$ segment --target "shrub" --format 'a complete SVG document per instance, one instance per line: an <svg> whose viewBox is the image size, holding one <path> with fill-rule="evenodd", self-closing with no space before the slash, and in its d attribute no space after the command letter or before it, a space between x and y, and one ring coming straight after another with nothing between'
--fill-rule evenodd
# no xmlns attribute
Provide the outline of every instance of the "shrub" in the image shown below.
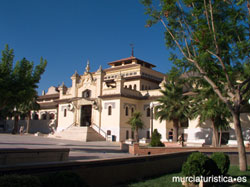
<svg viewBox="0 0 250 187"><path fill-rule="evenodd" d="M211 159L215 162L217 166L220 171L221 174L225 175L228 171L230 164L229 156L224 153L220 152L215 152L217 153L213 153L211 157Z"/></svg>
<svg viewBox="0 0 250 187"><path fill-rule="evenodd" d="M157 147L158 146L163 147L164 145L161 141L161 134L156 130L158 129L155 129L152 134L152 136L150 144L152 147Z"/></svg>
<svg viewBox="0 0 250 187"><path fill-rule="evenodd" d="M0 177L0 187L40 187L41 185L40 181L39 181L38 177L33 176L29 175L5 175Z"/></svg>
<svg viewBox="0 0 250 187"><path fill-rule="evenodd" d="M61 172L59 172L46 174L40 177L40 180L42 184L42 187L78 187L82 187L87 186L83 181L80 176L73 172L63 171Z"/></svg>
<svg viewBox="0 0 250 187"><path fill-rule="evenodd" d="M205 155L199 152L195 152L197 153L192 153L188 158L186 162L183 164L182 169L182 173L186 176L206 176L217 175L219 174L218 170L219 171L217 166L215 162L211 159Z"/></svg>

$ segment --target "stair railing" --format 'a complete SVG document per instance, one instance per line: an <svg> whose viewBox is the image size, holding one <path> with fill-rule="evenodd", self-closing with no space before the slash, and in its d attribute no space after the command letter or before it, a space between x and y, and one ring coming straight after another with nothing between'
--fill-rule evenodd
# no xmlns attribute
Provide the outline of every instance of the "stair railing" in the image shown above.
<svg viewBox="0 0 250 187"><path fill-rule="evenodd" d="M76 124L76 122L73 122L73 123L64 129L65 130L69 129L70 128Z"/></svg>
<svg viewBox="0 0 250 187"><path fill-rule="evenodd" d="M102 136L107 140L107 133L102 129L98 126L96 124L92 123L90 127L92 127L96 132Z"/></svg>

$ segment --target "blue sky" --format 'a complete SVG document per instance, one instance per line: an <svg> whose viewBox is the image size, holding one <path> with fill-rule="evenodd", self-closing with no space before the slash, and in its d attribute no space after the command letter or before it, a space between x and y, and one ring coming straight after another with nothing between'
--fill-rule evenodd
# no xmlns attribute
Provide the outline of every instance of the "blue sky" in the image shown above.
<svg viewBox="0 0 250 187"><path fill-rule="evenodd" d="M145 14L143 5L139 3L139 0L110 0L106 1L102 0L0 0L0 50L4 49L5 44L9 44L10 47L14 49L15 55L15 61L19 60L24 57L36 64L40 62L40 57L47 59L48 63L46 70L40 81L38 91L40 96L42 90L47 90L51 86L57 86L65 81L66 86L71 86L71 75L77 70L78 74L83 74L88 58L90 62L91 71L96 71L101 64L103 68L108 68L107 63L119 59L129 57L131 53L130 43L133 43L135 47L135 56L156 65L155 69L164 73L170 70L172 63L168 61L169 56L169 52L165 47L163 27L159 24L149 28L145 28L147 17Z"/></svg>

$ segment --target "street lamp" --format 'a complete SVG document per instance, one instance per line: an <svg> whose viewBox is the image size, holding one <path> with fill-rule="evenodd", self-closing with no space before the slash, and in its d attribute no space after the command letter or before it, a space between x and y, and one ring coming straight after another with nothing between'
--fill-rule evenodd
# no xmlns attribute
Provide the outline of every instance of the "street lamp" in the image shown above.
<svg viewBox="0 0 250 187"><path fill-rule="evenodd" d="M150 106L150 136L152 139L153 127L153 111L154 105L151 101Z"/></svg>

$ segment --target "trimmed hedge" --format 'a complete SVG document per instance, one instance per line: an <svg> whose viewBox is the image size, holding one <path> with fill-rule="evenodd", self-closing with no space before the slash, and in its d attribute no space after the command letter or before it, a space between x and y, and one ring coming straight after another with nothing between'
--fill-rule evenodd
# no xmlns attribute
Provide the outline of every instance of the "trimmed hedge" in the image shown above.
<svg viewBox="0 0 250 187"><path fill-rule="evenodd" d="M155 129L152 134L151 143L150 141L150 146L155 147L164 147L164 145L161 141L161 134L156 130L158 129Z"/></svg>
<svg viewBox="0 0 250 187"><path fill-rule="evenodd" d="M182 169L182 173L186 176L208 176L217 175L219 174L219 170L215 162L207 156L199 152L195 152L197 153L192 153L188 158L186 162L183 164Z"/></svg>
<svg viewBox="0 0 250 187"><path fill-rule="evenodd" d="M217 165L218 169L219 169L221 174L225 175L228 171L230 166L230 161L229 156L222 152L215 152L217 153L213 153L211 156L211 158Z"/></svg>

